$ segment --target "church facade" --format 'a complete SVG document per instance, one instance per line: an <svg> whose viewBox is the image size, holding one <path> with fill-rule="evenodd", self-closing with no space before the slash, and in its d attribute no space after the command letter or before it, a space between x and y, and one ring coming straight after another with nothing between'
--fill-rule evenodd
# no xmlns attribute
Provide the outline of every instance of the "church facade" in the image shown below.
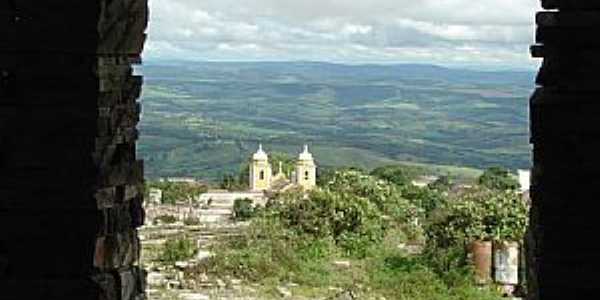
<svg viewBox="0 0 600 300"><path fill-rule="evenodd" d="M263 149L262 145L259 145L259 149L253 155L249 170L249 179L250 189L253 191L280 190L293 186L297 186L301 187L305 190L310 190L316 187L316 171L317 167L314 160L313 155L309 152L308 145L304 145L304 150L299 155L296 164L294 173L288 178L282 169L282 164L280 163L278 171L275 175L270 164L268 155Z"/></svg>

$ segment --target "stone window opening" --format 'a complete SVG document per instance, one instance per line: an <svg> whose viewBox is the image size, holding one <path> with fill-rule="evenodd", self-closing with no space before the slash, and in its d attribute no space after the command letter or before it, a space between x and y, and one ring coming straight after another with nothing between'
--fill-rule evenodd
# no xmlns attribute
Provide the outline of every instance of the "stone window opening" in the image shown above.
<svg viewBox="0 0 600 300"><path fill-rule="evenodd" d="M548 18L542 18L539 41L545 47L533 49L550 61L561 62L560 66L566 70L553 69L551 63L546 64L545 75L538 78L540 89L532 115L533 140L537 157L535 163L532 218L531 239L532 248L529 260L539 263L530 265L535 281L530 281L530 299L592 299L597 295L593 281L589 280L595 273L593 261L598 256L591 243L587 243L597 221L594 211L586 208L590 203L586 195L594 189L593 179L581 184L576 176L565 175L563 169L575 173L584 170L582 161L590 159L588 166L597 166L598 134L590 124L594 124L591 112L598 109L597 103L588 100L598 94L598 78L585 75L593 70L597 58L594 54L598 46L594 33L598 29L597 20L600 5L597 1L557 0L542 0L543 8L559 10L549 12ZM26 292L40 287L40 283L54 273L54 278L71 278L62 282L50 281L44 284L45 294L57 295L68 292L82 300L99 291L90 282L105 289L111 299L133 299L135 294L141 294L140 270L129 261L114 269L108 260L110 253L120 250L109 240L113 236L98 237L97 227L104 226L95 209L125 213L96 199L115 200L117 194L111 188L129 183L139 184L142 164L128 159L126 163L103 170L108 176L96 178L79 165L70 171L71 186L83 185L95 192L95 200L84 203L78 189L71 189L69 195L58 196L48 193L48 199L39 199L32 194L13 198L0 193L4 220L11 220L16 214L22 216L14 222L23 222L13 228L4 227L10 234L0 233L0 279L6 274L15 282L7 287L1 279L3 299L17 293L21 295L20 299L28 299ZM89 77L80 77L74 59L83 54L127 55L134 58L138 57L145 36L141 27L146 24L133 24L129 15L127 25L132 29L120 45L114 44L114 49L102 41L76 39L77 43L69 43L75 34L66 36L57 25L55 34L57 42L51 52L44 43L24 44L31 53L41 53L45 59L31 71L43 74L62 53L70 53L70 59L61 68L71 71L69 79L77 83ZM76 91L72 85L56 86L54 91L64 93L75 100L84 100L88 103L106 101L107 105L117 105L116 100L106 98L92 85L83 85ZM13 72L0 68L0 101L21 94L24 87L18 86ZM28 135L40 131L44 125L33 124L33 120L24 118L18 126L6 125L7 132L21 126L20 135ZM41 168L15 172L11 175L35 175L46 167L59 169L50 159L43 161L44 156L35 156ZM5 38L12 42L10 35L1 35L0 56L22 61L21 53L8 51L4 47ZM63 18L58 24L68 25L85 25L89 21L95 29L99 20ZM123 226L128 230L118 233L127 238L122 242L135 246L137 232L129 226ZM66 6L50 7L42 13L53 21L52 17L70 9ZM107 38L103 41L110 42L119 37L118 33L109 27L98 28ZM51 177L32 177L29 186L55 183ZM97 149L65 147L70 153L90 155ZM4 149L9 155L21 149L36 149L31 145L15 142L14 149ZM61 242L47 248L43 260L36 249L44 243L49 244L57 240ZM0 9L16 10L15 0L0 1ZM135 102L133 89L122 84L113 88L127 92ZM43 83L29 81L28 89L39 90ZM27 32L19 42L38 38L31 32ZM580 243L565 242L564 236L579 238ZM33 107L39 114L52 109L43 107ZM64 156L61 168L72 167ZM0 26L11 26L17 19L15 15L14 21L3 23L0 19ZM9 32L20 33L16 28L0 27ZM82 3L75 13L88 11ZM104 189L96 191L95 182L104 185ZM37 238L23 239L18 235L33 235ZM95 130L94 122L83 124ZM558 21L561 13L565 13L564 21ZM55 199L55 206L44 206ZM572 207L581 207L576 210L564 211ZM44 7L44 0L35 4ZM126 224L126 218L116 218ZM569 261L562 258L570 253ZM572 130L567 135L561 130ZM65 137L76 135L66 132ZM49 147L40 143L38 148ZM94 17L107 14L94 13ZM18 117L28 115L17 112ZM33 126L26 126L30 120ZM80 174L86 178L76 178Z"/></svg>

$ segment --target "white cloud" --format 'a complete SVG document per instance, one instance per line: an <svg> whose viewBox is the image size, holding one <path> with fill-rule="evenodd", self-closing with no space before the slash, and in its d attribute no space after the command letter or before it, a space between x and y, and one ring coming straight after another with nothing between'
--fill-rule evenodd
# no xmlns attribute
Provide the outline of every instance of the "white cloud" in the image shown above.
<svg viewBox="0 0 600 300"><path fill-rule="evenodd" d="M527 0L282 0L150 0L151 16L148 45L145 55L149 58L183 59L270 60L322 60L352 62L419 62L446 63L464 62L521 66L534 64L527 52L528 45L533 42L533 19L539 1Z"/></svg>
<svg viewBox="0 0 600 300"><path fill-rule="evenodd" d="M371 33L373 31L373 27L371 26L357 25L351 24L347 24L342 28L341 32L342 34L347 35L362 34L362 35Z"/></svg>

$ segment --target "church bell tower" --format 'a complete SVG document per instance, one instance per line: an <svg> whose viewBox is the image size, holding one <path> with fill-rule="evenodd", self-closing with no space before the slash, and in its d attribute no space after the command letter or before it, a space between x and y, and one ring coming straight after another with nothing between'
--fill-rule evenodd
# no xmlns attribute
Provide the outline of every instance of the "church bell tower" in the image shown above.
<svg viewBox="0 0 600 300"><path fill-rule="evenodd" d="M252 160L250 164L249 175L249 179L250 187L252 191L262 191L270 189L271 185L271 181L272 173L271 166L268 160L268 156L263 150L261 143L257 152L253 155Z"/></svg>
<svg viewBox="0 0 600 300"><path fill-rule="evenodd" d="M316 185L316 166L314 161L313 156L308 149L308 145L304 145L304 150L299 156L296 166L296 184L302 187L306 190L312 190Z"/></svg>

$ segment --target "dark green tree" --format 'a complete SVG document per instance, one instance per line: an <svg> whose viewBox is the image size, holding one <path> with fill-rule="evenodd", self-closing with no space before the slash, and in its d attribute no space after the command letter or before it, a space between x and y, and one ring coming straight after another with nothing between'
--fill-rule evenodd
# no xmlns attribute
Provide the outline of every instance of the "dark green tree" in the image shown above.
<svg viewBox="0 0 600 300"><path fill-rule="evenodd" d="M280 152L271 152L270 155L269 160L271 164L272 169L276 174L278 171L280 161L282 164L282 168L285 175L290 174L294 169L295 171L295 166L296 162L295 157L293 157L288 154Z"/></svg>
<svg viewBox="0 0 600 300"><path fill-rule="evenodd" d="M236 189L238 185L238 183L234 175L230 174L227 174L223 175L220 186L221 189L232 190Z"/></svg>
<svg viewBox="0 0 600 300"><path fill-rule="evenodd" d="M411 184L411 181L417 177L421 172L418 168L414 167L398 165L387 166L379 167L373 170L370 174L371 175L397 185L401 186L405 186Z"/></svg>
<svg viewBox="0 0 600 300"><path fill-rule="evenodd" d="M434 190L441 192L445 192L449 190L452 186L452 182L448 176L441 176L436 180L428 185L428 188Z"/></svg>

